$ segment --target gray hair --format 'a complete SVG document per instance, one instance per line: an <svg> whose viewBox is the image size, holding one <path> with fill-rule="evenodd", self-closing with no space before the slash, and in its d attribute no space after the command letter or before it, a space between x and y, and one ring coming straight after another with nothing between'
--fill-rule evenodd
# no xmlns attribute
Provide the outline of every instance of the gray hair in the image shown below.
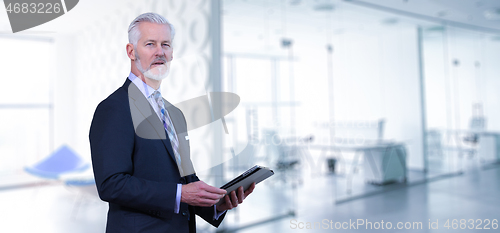
<svg viewBox="0 0 500 233"><path fill-rule="evenodd" d="M135 47L140 37L140 32L138 28L139 23L144 22L150 22L152 23L168 25L170 28L171 38L173 41L175 34L175 30L172 24L168 22L169 21L162 16L158 14L150 12L151 13L144 13L140 15L133 20L129 26L128 31L128 35L129 43L132 43Z"/></svg>

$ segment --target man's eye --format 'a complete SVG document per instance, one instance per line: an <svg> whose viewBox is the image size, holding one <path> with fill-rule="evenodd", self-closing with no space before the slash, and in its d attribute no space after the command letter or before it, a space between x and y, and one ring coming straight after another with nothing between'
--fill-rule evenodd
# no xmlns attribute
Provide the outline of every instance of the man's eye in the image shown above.
<svg viewBox="0 0 500 233"><path fill-rule="evenodd" d="M154 44L152 43L147 43L146 46L150 46Z"/></svg>
<svg viewBox="0 0 500 233"><path fill-rule="evenodd" d="M163 46L167 47L171 47L170 46L169 44L163 44Z"/></svg>

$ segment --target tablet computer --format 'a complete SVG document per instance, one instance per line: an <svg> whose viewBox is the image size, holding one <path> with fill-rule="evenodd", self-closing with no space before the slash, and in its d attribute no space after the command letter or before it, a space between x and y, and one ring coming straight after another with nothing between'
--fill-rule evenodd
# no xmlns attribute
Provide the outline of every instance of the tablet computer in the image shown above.
<svg viewBox="0 0 500 233"><path fill-rule="evenodd" d="M220 187L222 189L226 190L228 194L242 186L244 190L247 190L254 181L257 184L271 176L274 175L274 172L268 168L257 165L255 165L237 177ZM226 199L222 198L216 205L220 205L224 203Z"/></svg>

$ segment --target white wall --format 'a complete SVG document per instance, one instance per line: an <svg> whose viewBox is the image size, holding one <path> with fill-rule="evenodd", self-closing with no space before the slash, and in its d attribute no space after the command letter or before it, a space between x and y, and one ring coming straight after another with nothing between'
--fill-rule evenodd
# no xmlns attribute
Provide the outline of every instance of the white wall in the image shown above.
<svg viewBox="0 0 500 233"><path fill-rule="evenodd" d="M75 94L77 89L76 82L77 74L76 70L77 60L77 55L75 50L76 44L76 35L61 34L54 37L54 44L55 74L53 81L54 115L54 149L56 149L63 145L67 145L71 148L77 148L77 129L79 124L77 114L78 105L76 101L77 97ZM90 161L90 157L84 156L84 157Z"/></svg>
<svg viewBox="0 0 500 233"><path fill-rule="evenodd" d="M498 40L498 35L496 40L492 40L492 36L484 36L482 42L483 42L481 51L483 59L481 64L480 76L482 80L482 96L484 103L484 111L487 118L487 129L493 131L500 132L500 64L500 40Z"/></svg>
<svg viewBox="0 0 500 233"><path fill-rule="evenodd" d="M335 75L335 118L341 120L369 120L386 119L384 138L407 144L408 160L408 167L416 169L424 169L423 158L422 121L418 51L417 28L388 28L375 35L356 34L352 35L342 35L343 46L337 46L339 51L338 57L340 72Z"/></svg>
<svg viewBox="0 0 500 233"><path fill-rule="evenodd" d="M446 53L447 49L443 45L444 35L440 32L426 33L424 31L423 44L423 55L424 63L423 67L424 71L426 108L427 122L427 129L446 128L451 128L452 124L451 113L451 89L448 71L448 67L445 67L445 62L449 60Z"/></svg>
<svg viewBox="0 0 500 233"><path fill-rule="evenodd" d="M390 139L407 144L409 158L408 164L411 168L420 169L424 167L422 112L417 29L416 24L403 19L395 24L381 23L381 18L398 17L382 12L369 12L353 10L341 4L336 5L335 11L315 11L307 7L278 7L272 4L243 4L234 7L228 2L229 11L224 16L229 20L225 24L226 52L255 54L287 57L290 52L279 44L283 38L291 40L294 60L291 70L287 61L281 62L279 66L280 87L279 93L281 101L289 101L289 71L293 70L293 76L295 84L295 100L299 102L296 112L296 124L298 135L314 134L316 144L329 144L329 125L346 122L355 122L372 123L385 118L385 139ZM329 43L333 46L333 116L330 115L329 105L330 100L328 73L328 53L326 48ZM280 127L289 127L289 110L284 108L281 112ZM247 9L251 11L238 18L238 13ZM265 94L269 96L265 88L261 88ZM243 79L247 77L236 77Z"/></svg>
<svg viewBox="0 0 500 233"><path fill-rule="evenodd" d="M422 121L418 51L417 29L413 27L401 27L387 27L376 30L352 30L333 35L331 43L334 47L332 67L333 71L334 89L333 97L334 105L334 121L339 122L375 122L380 119L386 119L385 138L407 144L409 157L408 164L411 168L423 169L423 161ZM328 42L326 32L318 32L307 25L295 24L293 29L289 29L287 38L291 38L293 42L293 77L295 84L295 99L299 104L296 110L296 125L299 137L314 133L317 144L328 144L328 127L322 124L330 121L327 67L328 63L326 46ZM270 59L263 58L262 64L258 65L257 61L245 62L240 58L235 69L238 85L249 89L238 89L237 93L242 95L242 102L271 101ZM278 124L272 122L269 108L261 107L258 115L267 114L259 123L261 128L281 126L285 133L289 128L290 108L284 107L280 109L281 117ZM290 101L289 80L290 63L283 59L279 64L279 100ZM356 137L355 133L345 135L339 131L336 137ZM227 40L226 43L236 43L245 44L244 42ZM281 54L287 55L288 50L281 48ZM228 48L236 48L234 44ZM263 71L269 73L259 74Z"/></svg>
<svg viewBox="0 0 500 233"><path fill-rule="evenodd" d="M50 145L52 138L50 121L52 98L51 84L54 74L53 70L54 44L51 39L45 35L32 37L21 35L2 35L0 39L0 50L2 54L0 61L2 68L2 83L0 90L0 174L23 174L23 168L36 162L51 153Z"/></svg>
<svg viewBox="0 0 500 233"><path fill-rule="evenodd" d="M127 35L127 30L131 21L140 14L152 11L165 16L176 28L176 33L174 41L174 58L171 72L168 78L162 82L162 92L165 98L173 104L203 95L208 91L217 90L211 72L216 68L213 62L212 39L216 35L211 17L212 1L208 0L190 1L136 1L129 0L120 2L121 7L109 8L106 15L96 18L91 18L81 15L89 20L88 26L70 34L61 35L56 38L57 48L57 75L55 88L56 106L55 145L68 144L73 148L83 157L90 160L90 149L88 135L93 114L99 102L104 99L124 83L130 71L130 61L126 54L125 46L128 42ZM213 158L219 158L221 154L214 151L218 147L214 142L214 127L222 128L220 121L211 126L204 127L190 132L191 154L196 169L200 171L207 169L221 161ZM186 117L193 117L191 113L185 112Z"/></svg>
<svg viewBox="0 0 500 233"><path fill-rule="evenodd" d="M500 61L500 42L491 39L495 36L481 33L446 27L444 31L434 32L427 32L424 41L425 79L427 114L427 125L429 129L435 128L442 129L468 129L470 119L473 115L472 106L476 103L482 103L485 116L487 120L487 130L494 131L500 131L500 117L498 89L500 85L499 79L500 69L498 65ZM453 61L458 61L457 66Z"/></svg>

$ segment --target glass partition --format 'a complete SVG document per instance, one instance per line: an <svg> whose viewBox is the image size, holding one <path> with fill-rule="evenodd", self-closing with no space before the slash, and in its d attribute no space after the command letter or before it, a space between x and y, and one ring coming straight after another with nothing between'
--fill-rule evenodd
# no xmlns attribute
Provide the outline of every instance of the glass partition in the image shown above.
<svg viewBox="0 0 500 233"><path fill-rule="evenodd" d="M307 3L288 4L284 1L268 2L244 2L226 1L223 8L224 91L231 91L241 96L241 103L226 121L228 125L235 132L231 142L226 143L227 154L235 153L235 159L225 165L235 171L226 173L228 179L254 164L265 165L276 171L276 175L258 187L278 199L270 200L263 195L258 201L270 202L268 208L277 208L278 217L275 224L282 224L290 213L306 216L315 212L303 200L310 199L305 193L315 192L314 198L323 203L326 209L336 204L406 185L406 182L420 182L425 179L424 144L423 138L424 132L421 89L421 80L418 55L418 28L413 24L391 20L394 15L345 4L336 5L335 11L326 7L318 8ZM251 224L257 228L272 216L245 217L245 223L239 220L237 211L227 224L236 228ZM256 208L261 205L246 205L241 208ZM250 209L240 212L251 213Z"/></svg>
<svg viewBox="0 0 500 233"><path fill-rule="evenodd" d="M282 212L291 209L296 214L307 215L313 212L301 201L301 190L314 190L315 197L328 208L336 204L457 174L498 160L497 144L500 140L496 133L500 127L498 106L499 68L499 36L455 28L385 11L350 4L346 1L329 5L328 1L315 4L302 1L251 2L225 1L223 12L225 90L240 94L241 102L230 123L236 131L232 144L239 148L234 151L249 151L246 145L252 145L251 159L245 159L248 166L261 163L275 169L279 175L269 180L271 192L283 199ZM273 185L283 177L287 178L277 189ZM240 162L233 163L232 167L242 167ZM235 226L246 225L235 220Z"/></svg>
<svg viewBox="0 0 500 233"><path fill-rule="evenodd" d="M430 174L458 173L482 167L498 160L498 128L497 91L499 82L497 81L500 70L497 65L499 61L500 44L497 36L484 33L440 25L427 28L423 30L423 50L424 58L426 111L427 127L426 131L429 167Z"/></svg>

